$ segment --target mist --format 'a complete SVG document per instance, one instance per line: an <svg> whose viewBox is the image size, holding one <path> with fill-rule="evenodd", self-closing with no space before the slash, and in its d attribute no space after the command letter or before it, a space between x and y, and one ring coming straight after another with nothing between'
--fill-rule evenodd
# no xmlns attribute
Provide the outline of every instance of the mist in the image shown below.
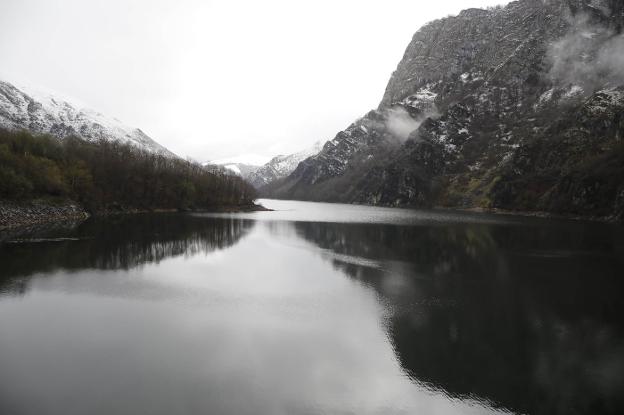
<svg viewBox="0 0 624 415"><path fill-rule="evenodd" d="M551 45L547 55L551 65L549 76L553 82L567 85L571 84L581 86L587 93L599 88L624 84L624 34L619 34L603 25L592 23L587 15L579 15L570 18L571 27L565 36Z"/></svg>
<svg viewBox="0 0 624 415"><path fill-rule="evenodd" d="M387 111L386 127L392 135L399 139L402 143L406 141L410 134L418 128L426 117L412 118L408 111L401 107L394 107Z"/></svg>

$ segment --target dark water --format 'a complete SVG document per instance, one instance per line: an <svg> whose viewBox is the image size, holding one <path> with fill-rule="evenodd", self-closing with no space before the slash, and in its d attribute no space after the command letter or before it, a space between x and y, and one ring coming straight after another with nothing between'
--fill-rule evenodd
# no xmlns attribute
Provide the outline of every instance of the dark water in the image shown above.
<svg viewBox="0 0 624 415"><path fill-rule="evenodd" d="M112 218L6 236L0 246L0 414L434 414L528 413L533 414L624 414L624 231L610 225L439 212L423 212L308 203L265 201L281 211L236 215L144 215Z"/></svg>

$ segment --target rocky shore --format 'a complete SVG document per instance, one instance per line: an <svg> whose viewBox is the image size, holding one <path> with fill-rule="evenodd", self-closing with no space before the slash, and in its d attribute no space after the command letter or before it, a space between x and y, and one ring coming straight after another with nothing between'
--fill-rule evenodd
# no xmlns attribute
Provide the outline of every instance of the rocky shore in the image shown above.
<svg viewBox="0 0 624 415"><path fill-rule="evenodd" d="M19 228L52 222L84 220L92 215L78 204L70 201L59 202L39 201L18 202L10 201L0 201L0 231L8 229ZM93 213L97 216L103 216L121 214L155 213L162 212L216 212L223 213L265 211L271 210L260 205L254 204L247 204L243 205L235 205L219 206L209 209L190 209L186 210L168 209L154 209L150 210L128 209L119 207L106 209Z"/></svg>
<svg viewBox="0 0 624 415"><path fill-rule="evenodd" d="M45 201L16 202L0 201L0 230L21 227L50 222L73 220L84 220L90 216L80 205L70 202L55 202L53 203Z"/></svg>

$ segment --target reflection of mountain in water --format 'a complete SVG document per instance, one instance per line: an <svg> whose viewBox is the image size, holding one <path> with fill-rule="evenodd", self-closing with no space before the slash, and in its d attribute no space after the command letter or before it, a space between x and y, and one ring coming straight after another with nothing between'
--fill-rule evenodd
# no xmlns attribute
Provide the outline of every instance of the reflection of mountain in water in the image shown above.
<svg viewBox="0 0 624 415"><path fill-rule="evenodd" d="M63 229L55 227L47 231L39 231L24 235L0 245L0 291L24 291L26 282L19 278L42 272L50 272L60 269L76 270L85 269L130 269L146 263L156 263L168 257L206 253L230 247L239 241L253 226L253 222L231 218L227 219L205 218L186 215L170 214L144 215L128 215L89 220L77 227L69 226Z"/></svg>
<svg viewBox="0 0 624 415"><path fill-rule="evenodd" d="M532 413L622 413L624 402L624 303L621 296L624 283L620 273L624 266L617 250L622 248L622 239L613 228L564 224L548 227L526 226L487 226L481 225L410 227L346 224L296 223L298 234L327 251L335 266L377 290L393 311L387 326L398 357L405 370L414 380L440 388L455 396L471 396L517 411Z"/></svg>

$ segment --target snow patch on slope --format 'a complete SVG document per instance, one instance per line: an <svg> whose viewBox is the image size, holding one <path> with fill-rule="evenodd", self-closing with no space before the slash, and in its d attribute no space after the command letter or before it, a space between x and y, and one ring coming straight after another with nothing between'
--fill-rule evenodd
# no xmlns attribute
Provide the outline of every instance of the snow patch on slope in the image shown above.
<svg viewBox="0 0 624 415"><path fill-rule="evenodd" d="M423 111L430 111L434 108L435 104L435 100L437 97L439 95L430 89L435 85L428 85L421 88L415 93L407 97L399 103L404 106L414 108Z"/></svg>
<svg viewBox="0 0 624 415"><path fill-rule="evenodd" d="M139 129L127 126L117 119L106 116L85 106L77 100L70 98L64 97L59 94L32 87L22 87L18 88L6 82L0 81L0 126L9 130L24 129L37 133L51 134L61 139L70 135L75 135L89 141L107 140L125 143L147 151L172 157L178 157L161 145L156 142Z"/></svg>
<svg viewBox="0 0 624 415"><path fill-rule="evenodd" d="M223 166L231 164L243 164L251 166L261 166L265 164L272 159L269 157L256 154L245 154L238 156L210 161L205 164L219 165Z"/></svg>
<svg viewBox="0 0 624 415"><path fill-rule="evenodd" d="M271 182L287 176L296 169L300 162L319 153L323 146L321 142L317 142L311 147L300 152L289 155L280 155L275 157L249 176L248 179L253 186L259 188Z"/></svg>

